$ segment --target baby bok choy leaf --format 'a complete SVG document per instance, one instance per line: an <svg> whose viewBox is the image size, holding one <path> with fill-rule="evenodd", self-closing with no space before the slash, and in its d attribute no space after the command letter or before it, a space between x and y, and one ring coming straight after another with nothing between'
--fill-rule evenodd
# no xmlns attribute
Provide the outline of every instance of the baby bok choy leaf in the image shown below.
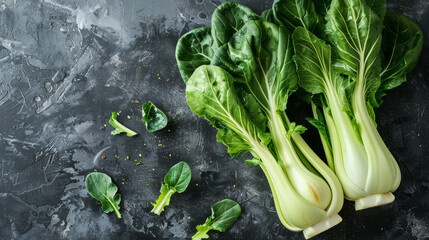
<svg viewBox="0 0 429 240"><path fill-rule="evenodd" d="M166 116L163 111L162 111L158 108L151 102L148 102L142 105L142 120L145 124L146 128L149 132L154 132L162 129L167 126L168 120Z"/></svg>
<svg viewBox="0 0 429 240"><path fill-rule="evenodd" d="M127 136L130 137L137 135L137 133L126 127L117 121L117 116L119 115L115 112L112 112L111 119L110 117L109 124L114 128L116 129L111 132L112 135L117 135L122 133L126 133Z"/></svg>
<svg viewBox="0 0 429 240"><path fill-rule="evenodd" d="M114 184L109 176L103 173L95 172L88 174L85 180L85 186L89 194L94 198L98 200L102 203L102 210L107 213L114 211L118 218L121 218L121 214L118 209L120 209L119 204L121 200L121 194L116 194L118 189L116 185Z"/></svg>
<svg viewBox="0 0 429 240"><path fill-rule="evenodd" d="M241 209L238 203L234 201L229 199L224 200L220 201L215 204L211 207L211 215L206 221L203 225L196 226L197 233L191 238L195 240L206 239L210 237L206 233L211 230L216 230L222 232L224 232L234 223L241 213Z"/></svg>
<svg viewBox="0 0 429 240"><path fill-rule="evenodd" d="M161 187L160 192L161 193L159 197L156 201L156 203L151 203L154 207L151 212L155 213L159 216L164 209L164 207L169 205L171 196L175 193L181 193L185 191L189 184L191 179L191 170L188 164L184 162L180 162L173 166L169 171L165 177Z"/></svg>

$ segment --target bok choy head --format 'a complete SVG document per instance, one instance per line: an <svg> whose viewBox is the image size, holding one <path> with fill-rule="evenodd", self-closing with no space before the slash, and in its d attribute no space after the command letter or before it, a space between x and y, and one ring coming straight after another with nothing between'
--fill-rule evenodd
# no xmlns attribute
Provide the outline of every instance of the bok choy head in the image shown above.
<svg viewBox="0 0 429 240"><path fill-rule="evenodd" d="M308 238L337 224L341 219L337 214L343 205L343 194L340 183L334 174L317 156L299 135L305 128L289 121L285 113L287 98L297 89L297 80L292 59L292 46L291 37L287 30L263 19L241 5L234 3L225 3L217 9L225 10L224 6L234 6L230 11L217 11L213 14L211 31L204 29L196 29L184 35L178 42L176 53L179 69L186 84L186 94L187 102L192 111L199 116L208 120L218 131L217 139L228 147L228 152L233 156L250 151L255 158L249 162L262 168L270 184L277 212L282 223L289 229L295 231L303 231ZM202 48L206 53L205 63L197 67L193 58L201 59ZM223 19L222 24L232 26L220 28L214 19ZM189 78L187 71L192 68L196 68ZM245 21L236 20L237 18L248 19ZM208 35L200 35L203 31Z"/></svg>
<svg viewBox="0 0 429 240"><path fill-rule="evenodd" d="M405 81L405 75L415 67L422 45L422 33L416 24L407 17L387 11L385 1L363 0L332 0L327 11L318 12L311 7L322 2L307 0L306 7L294 5L301 10L293 26L289 25L289 29L293 31L294 57L300 86L313 95L323 110L314 110L315 118L311 121L320 131L329 164L341 181L346 198L355 201L357 210L393 202L394 197L391 193L398 188L401 177L400 170L397 163L383 141L376 128L374 108L379 106L386 91L398 86ZM296 1L286 0L277 0L272 8L277 23L282 24L284 20L291 16L291 12L275 6L292 6ZM317 21L306 21L305 18L320 19L324 14L326 19L325 28L320 28Z"/></svg>

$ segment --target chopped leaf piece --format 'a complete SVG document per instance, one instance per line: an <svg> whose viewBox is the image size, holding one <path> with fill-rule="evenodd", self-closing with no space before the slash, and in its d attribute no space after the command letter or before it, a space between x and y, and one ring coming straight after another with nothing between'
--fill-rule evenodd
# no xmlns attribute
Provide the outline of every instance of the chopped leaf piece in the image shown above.
<svg viewBox="0 0 429 240"><path fill-rule="evenodd" d="M142 120L145 124L146 128L149 132L154 132L162 129L166 126L168 121L166 115L151 102L148 102L142 105Z"/></svg>
<svg viewBox="0 0 429 240"><path fill-rule="evenodd" d="M155 207L151 211L159 216L164 209L164 207L169 205L171 196L176 192L181 193L185 191L191 179L191 170L188 164L184 162L180 162L171 168L167 174L164 179L164 183L162 185L160 190L161 194L156 202L151 204Z"/></svg>
<svg viewBox="0 0 429 240"><path fill-rule="evenodd" d="M98 200L102 203L102 210L107 213L114 211L118 218L121 218L121 214L118 209L120 209L119 204L121 200L121 194L116 194L118 189L116 185L114 184L109 176L103 173L94 172L89 174L88 174L85 180L85 186L89 194L94 198Z"/></svg>
<svg viewBox="0 0 429 240"><path fill-rule="evenodd" d="M117 116L118 116L116 112L112 112L112 115L109 121L109 124L116 129L111 132L112 135L117 135L121 133L126 133L127 136L130 137L137 135L137 133L126 127L117 121Z"/></svg>
<svg viewBox="0 0 429 240"><path fill-rule="evenodd" d="M206 239L210 237L206 233L211 230L216 230L222 232L224 232L234 223L241 213L241 209L238 203L234 201L229 199L225 199L216 203L216 204L211 207L211 211L212 213L210 217L206 221L203 225L196 226L197 233L191 238L195 240Z"/></svg>

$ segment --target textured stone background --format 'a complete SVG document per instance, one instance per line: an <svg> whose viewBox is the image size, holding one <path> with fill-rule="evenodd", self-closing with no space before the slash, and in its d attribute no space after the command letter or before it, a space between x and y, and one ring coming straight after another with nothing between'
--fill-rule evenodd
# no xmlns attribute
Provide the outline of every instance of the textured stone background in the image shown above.
<svg viewBox="0 0 429 240"><path fill-rule="evenodd" d="M210 206L221 199L230 198L240 202L243 212L234 226L225 233L211 232L211 239L303 239L302 234L288 231L280 223L275 212L268 184L261 170L244 164L244 157L233 159L227 156L226 148L215 140L216 131L190 111L185 102L184 85L178 72L174 56L175 45L181 34L196 27L209 25L211 13L223 1L213 0L113 0L109 1L57 0L34 1L2 0L0 4L0 239L189 239L195 231L195 225L203 223L210 212ZM341 224L314 239L429 239L429 150L429 119L426 109L429 102L428 92L429 36L429 0L388 0L388 8L405 14L415 20L422 28L426 39L420 63L403 86L390 92L381 108L376 110L380 133L398 161L403 175L402 185L395 193L397 200L392 204L355 213L352 203L347 202L340 214L345 219ZM94 170L108 173L118 186L123 197L122 207L123 219L117 219L115 215L102 213L99 203L88 195L84 186L84 177ZM193 171L191 184L185 193L173 195L171 204L161 216L150 214L151 204L158 196L160 183L170 167L180 161L188 161ZM141 122L141 103L151 100L169 116L169 125L164 131L149 134ZM140 133L138 137L112 136L108 121L111 111L121 112L120 121ZM303 119L310 108L291 98L288 111L291 118L308 126ZM259 1L239 0L259 13L272 5L270 0ZM318 137L313 130L303 136L321 154ZM142 162L136 166L134 159Z"/></svg>

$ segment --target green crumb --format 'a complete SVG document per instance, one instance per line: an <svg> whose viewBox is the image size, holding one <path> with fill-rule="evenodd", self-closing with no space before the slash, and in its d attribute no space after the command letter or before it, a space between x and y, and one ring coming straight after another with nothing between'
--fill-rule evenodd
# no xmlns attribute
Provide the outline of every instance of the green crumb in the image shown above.
<svg viewBox="0 0 429 240"><path fill-rule="evenodd" d="M190 150L187 146L186 149L188 152Z"/></svg>
<svg viewBox="0 0 429 240"><path fill-rule="evenodd" d="M129 160L129 156L127 156L126 159Z"/></svg>
<svg viewBox="0 0 429 240"><path fill-rule="evenodd" d="M122 182L122 186L123 185L126 183Z"/></svg>
<svg viewBox="0 0 429 240"><path fill-rule="evenodd" d="M164 145L162 144L158 144L158 147L162 147Z"/></svg>
<svg viewBox="0 0 429 240"><path fill-rule="evenodd" d="M147 187L151 186L149 185L151 184L147 184Z"/></svg>
<svg viewBox="0 0 429 240"><path fill-rule="evenodd" d="M209 162L212 163L212 161Z"/></svg>
<svg viewBox="0 0 429 240"><path fill-rule="evenodd" d="M141 163L142 162L137 162L136 165L140 165Z"/></svg>
<svg viewBox="0 0 429 240"><path fill-rule="evenodd" d="M142 154L139 154L139 157L142 157Z"/></svg>
<svg viewBox="0 0 429 240"><path fill-rule="evenodd" d="M127 118L130 119L130 117L131 116L127 115Z"/></svg>
<svg viewBox="0 0 429 240"><path fill-rule="evenodd" d="M104 127L107 127L106 123L105 125L104 123Z"/></svg>

